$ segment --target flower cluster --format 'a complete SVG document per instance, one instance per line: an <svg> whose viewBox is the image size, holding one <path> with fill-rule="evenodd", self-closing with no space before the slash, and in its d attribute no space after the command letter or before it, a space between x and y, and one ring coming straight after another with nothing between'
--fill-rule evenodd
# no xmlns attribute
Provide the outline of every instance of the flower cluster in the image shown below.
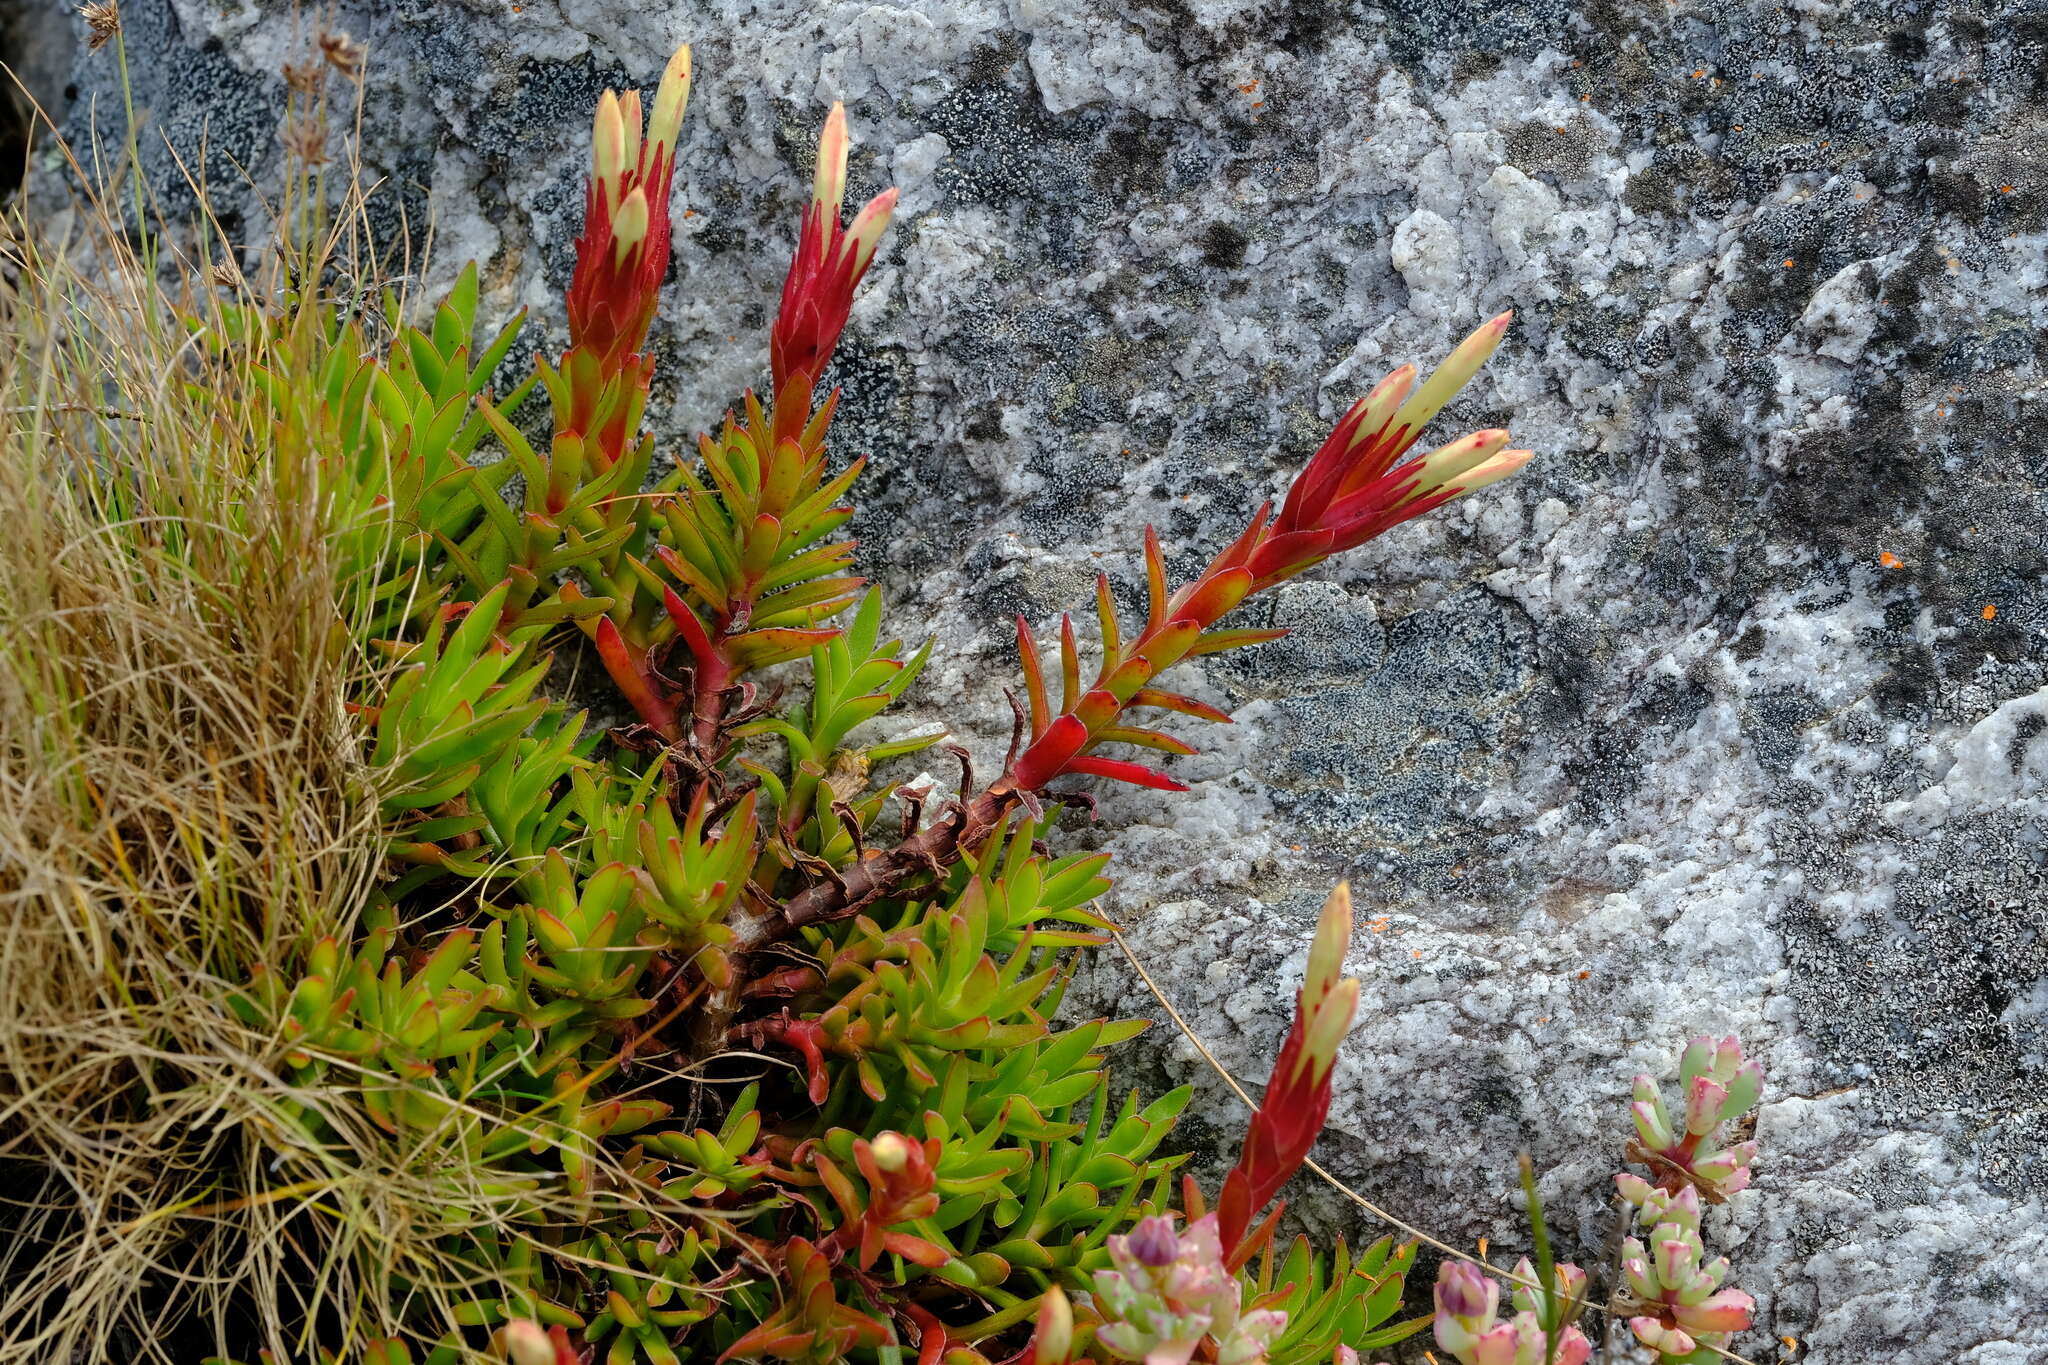
<svg viewBox="0 0 2048 1365"><path fill-rule="evenodd" d="M584 229L576 244L576 265L566 302L571 344L562 364L575 400L562 427L594 440L603 468L619 458L637 420L654 365L642 352L654 316L670 253L670 196L675 148L691 85L691 53L687 45L675 49L658 88L652 113L644 128L639 92L603 92L593 121L592 170L586 183Z"/></svg>
<svg viewBox="0 0 2048 1365"><path fill-rule="evenodd" d="M1729 1268L1726 1258L1706 1259L1700 1228L1703 1205L1720 1203L1747 1186L1758 1145L1753 1140L1722 1146L1723 1127L1747 1115L1762 1095L1761 1065L1746 1056L1736 1037L1692 1039L1681 1059L1682 1122L1675 1124L1654 1079L1638 1075L1631 1109L1637 1132L1627 1152L1652 1170L1653 1180L1623 1172L1614 1177L1621 1199L1637 1210L1640 1226L1650 1229L1647 1243L1633 1236L1625 1242L1623 1270L1627 1285L1624 1303L1635 1336L1667 1361L1686 1360L1706 1347L1724 1347L1732 1335L1751 1326L1755 1301L1741 1290L1720 1288Z"/></svg>
<svg viewBox="0 0 2048 1365"><path fill-rule="evenodd" d="M1166 1216L1143 1218L1128 1234L1107 1239L1113 1269L1095 1272L1095 1301L1105 1320L1095 1333L1095 1339L1115 1356L1154 1365L1185 1365L1207 1339L1210 1358L1220 1365L1260 1365L1268 1348L1286 1326L1287 1314L1270 1308L1242 1311L1240 1281L1226 1268L1215 1213L1199 1218L1180 1235Z"/></svg>
<svg viewBox="0 0 2048 1365"><path fill-rule="evenodd" d="M850 312L854 293L870 264L898 200L898 189L890 186L870 200L847 226L840 219L846 185L849 135L843 106L834 104L818 145L812 198L803 216L798 245L786 278L770 341L771 374L776 400L782 402L785 385L795 379L812 389L838 342Z"/></svg>
<svg viewBox="0 0 2048 1365"><path fill-rule="evenodd" d="M1641 1342L1667 1357L1686 1358L1701 1346L1725 1346L1732 1335L1750 1327L1755 1301L1741 1290L1720 1288L1730 1266L1725 1257L1706 1261L1699 1225L1701 1207L1697 1193L1689 1186L1675 1195L1656 1195L1643 1201L1642 1218L1651 1228L1648 1245L1634 1236L1624 1242L1623 1263L1631 1328Z"/></svg>
<svg viewBox="0 0 2048 1365"><path fill-rule="evenodd" d="M1684 1110L1676 1124L1654 1079L1641 1075L1636 1078L1632 1110L1638 1138L1630 1144L1629 1157L1650 1166L1657 1186L1671 1192L1690 1185L1710 1204L1719 1204L1748 1185L1757 1143L1748 1140L1724 1147L1720 1141L1724 1126L1747 1114L1760 1098L1764 1076L1755 1060L1745 1058L1740 1042L1732 1036L1718 1039L1702 1036L1690 1042L1681 1060L1680 1085ZM1633 1186L1623 1183L1625 1197Z"/></svg>
<svg viewBox="0 0 2048 1365"><path fill-rule="evenodd" d="M1457 1259L1444 1262L1435 1287L1434 1335L1438 1345L1462 1365L1546 1365L1546 1359L1560 1365L1584 1365L1591 1355L1591 1344L1577 1326L1561 1325L1554 1334L1554 1354L1547 1356L1545 1317L1536 1292L1524 1286L1539 1282L1534 1268L1525 1257L1514 1269L1516 1279L1524 1283L1513 1292L1514 1316L1496 1321L1500 1295L1499 1285L1477 1266ZM1558 1311L1567 1318L1583 1299L1587 1276L1579 1267L1567 1263L1553 1266Z"/></svg>

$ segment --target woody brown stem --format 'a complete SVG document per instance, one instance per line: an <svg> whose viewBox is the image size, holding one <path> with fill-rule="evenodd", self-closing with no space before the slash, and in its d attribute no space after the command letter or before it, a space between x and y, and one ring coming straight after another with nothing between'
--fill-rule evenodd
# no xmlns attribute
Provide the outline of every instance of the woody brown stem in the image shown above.
<svg viewBox="0 0 2048 1365"><path fill-rule="evenodd" d="M733 920L730 953L737 958L791 937L805 927L846 917L874 900L894 892L922 872L941 870L992 835L1023 796L1007 775L942 818L894 847L853 864L838 878L818 881L774 910ZM693 1054L699 1061L721 1049L743 997L747 974L742 966L725 988L711 992L698 1012L691 1029Z"/></svg>

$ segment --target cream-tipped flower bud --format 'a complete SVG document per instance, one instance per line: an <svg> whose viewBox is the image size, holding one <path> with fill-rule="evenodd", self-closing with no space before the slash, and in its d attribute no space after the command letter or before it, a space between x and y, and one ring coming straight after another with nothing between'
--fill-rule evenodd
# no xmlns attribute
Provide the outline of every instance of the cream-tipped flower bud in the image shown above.
<svg viewBox="0 0 2048 1365"><path fill-rule="evenodd" d="M864 271L877 250L880 241L890 222L899 197L898 188L891 187L878 194L863 207L848 228L842 248L842 257L856 274Z"/></svg>
<svg viewBox="0 0 2048 1365"><path fill-rule="evenodd" d="M689 44L683 44L676 49L667 64L658 88L647 133L650 149L658 154L668 154L675 145L687 103L692 81L692 59Z"/></svg>
<svg viewBox="0 0 2048 1365"><path fill-rule="evenodd" d="M1304 999L1312 1003L1327 995L1335 986L1341 975L1344 957L1349 949L1355 923L1352 898L1348 883L1339 881L1329 894L1319 916L1318 925L1310 950L1306 975L1302 991Z"/></svg>
<svg viewBox="0 0 2048 1365"><path fill-rule="evenodd" d="M618 206L623 176L627 164L625 121L617 93L608 89L601 95L593 122L592 177L608 207L615 212Z"/></svg>
<svg viewBox="0 0 2048 1365"><path fill-rule="evenodd" d="M643 120L640 94L638 90L628 90L618 97L624 133L624 164L629 168L639 168L640 163Z"/></svg>
<svg viewBox="0 0 2048 1365"><path fill-rule="evenodd" d="M1467 493L1500 481L1512 475L1534 458L1535 451L1526 449L1515 449L1502 451L1468 471L1456 481L1462 493Z"/></svg>
<svg viewBox="0 0 2048 1365"><path fill-rule="evenodd" d="M849 144L848 126L843 104L835 102L820 135L814 176L813 207L822 216L836 223L843 202Z"/></svg>
<svg viewBox="0 0 2048 1365"><path fill-rule="evenodd" d="M1381 434L1412 388L1417 372L1413 364L1404 364L1384 377L1370 392L1356 403L1347 418L1355 415L1356 423L1349 440L1349 448L1354 450Z"/></svg>
<svg viewBox="0 0 2048 1365"><path fill-rule="evenodd" d="M1337 983L1316 1007L1306 1030L1298 1066L1312 1085L1320 1086L1333 1068L1339 1046L1351 1027L1355 1015L1360 992L1359 982L1348 978Z"/></svg>
<svg viewBox="0 0 2048 1365"><path fill-rule="evenodd" d="M1420 458L1411 466L1416 470L1417 482L1408 495L1410 499L1427 496L1448 485L1462 483L1461 476L1483 464L1506 446L1510 434L1504 429L1487 429L1464 436Z"/></svg>
<svg viewBox="0 0 2048 1365"><path fill-rule="evenodd" d="M555 1365L557 1354L545 1330L535 1322L525 1319L518 1319L508 1323L496 1333L495 1344L498 1357L509 1365Z"/></svg>
<svg viewBox="0 0 2048 1365"><path fill-rule="evenodd" d="M876 1167L887 1174L902 1171L909 1160L909 1146L901 1135L892 1131L885 1131L874 1139L870 1145Z"/></svg>
<svg viewBox="0 0 2048 1365"><path fill-rule="evenodd" d="M1504 312L1484 324L1462 342L1396 414L1393 423L1396 428L1404 427L1411 433L1420 431L1466 384L1497 348L1513 317L1512 312Z"/></svg>
<svg viewBox="0 0 2048 1365"><path fill-rule="evenodd" d="M644 190L637 185L617 207L613 223L615 263L621 266L646 238L650 223L650 212Z"/></svg>

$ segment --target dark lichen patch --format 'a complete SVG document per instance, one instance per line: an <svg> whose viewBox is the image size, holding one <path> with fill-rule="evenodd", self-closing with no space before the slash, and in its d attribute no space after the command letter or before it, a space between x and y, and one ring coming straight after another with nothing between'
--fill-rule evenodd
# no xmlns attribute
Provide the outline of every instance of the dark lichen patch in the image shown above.
<svg viewBox="0 0 2048 1365"><path fill-rule="evenodd" d="M1458 56L1477 51L1503 58L1531 57L1573 28L1573 7L1564 0L1529 0L1525 3L1501 4L1477 0L1386 0L1377 7L1384 17L1386 41L1395 61L1413 72L1448 77Z"/></svg>
<svg viewBox="0 0 2048 1365"><path fill-rule="evenodd" d="M1205 264L1221 270L1234 270L1243 266L1250 241L1249 236L1236 226L1222 221L1214 221L1204 231L1202 237L1202 258Z"/></svg>
<svg viewBox="0 0 2048 1365"><path fill-rule="evenodd" d="M633 84L623 67L599 65L587 56L564 62L523 61L511 80L494 92L476 112L471 137L472 146L485 156L505 161L535 162L555 159L553 154L579 131L587 134L591 112L603 90L630 88Z"/></svg>
<svg viewBox="0 0 2048 1365"><path fill-rule="evenodd" d="M1748 752L1765 771L1778 778L1790 772L1806 746L1805 732L1817 724L1826 714L1819 703L1798 688L1772 688L1749 698L1743 710L1742 732Z"/></svg>
<svg viewBox="0 0 2048 1365"><path fill-rule="evenodd" d="M1890 1119L1944 1131L1987 1181L2018 1196L2048 1188L2048 1149L2023 1140L2040 1129L2040 1105L2014 1025L2005 1018L2011 984L2048 976L2048 856L2039 829L2014 810L1952 820L1930 839L1917 843L1910 867L1898 880L1891 914L1851 930L1838 915L1809 900L1792 903L1778 918L1776 926L1786 939L1802 1032L1813 1040L1824 1060L1825 1082L1866 1087Z"/></svg>
<svg viewBox="0 0 2048 1365"><path fill-rule="evenodd" d="M1378 670L1350 684L1276 702L1269 730L1250 766L1275 803L1304 827L1361 840L1419 862L1443 841L1459 844L1477 831L1463 811L1475 804L1487 773L1504 768L1517 702L1532 684L1533 632L1521 611L1480 591L1467 591L1388 626L1386 659ZM1448 858L1440 871L1445 876L1457 859Z"/></svg>

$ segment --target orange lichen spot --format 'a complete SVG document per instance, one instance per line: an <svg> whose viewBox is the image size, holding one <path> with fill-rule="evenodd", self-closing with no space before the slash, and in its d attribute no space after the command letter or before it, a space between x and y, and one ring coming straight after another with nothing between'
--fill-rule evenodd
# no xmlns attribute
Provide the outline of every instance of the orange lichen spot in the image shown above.
<svg viewBox="0 0 2048 1365"><path fill-rule="evenodd" d="M683 213L683 217L686 219L695 217L697 212L693 209L686 208Z"/></svg>
<svg viewBox="0 0 2048 1365"><path fill-rule="evenodd" d="M1893 553L1887 550L1882 552L1879 557L1879 561L1882 567L1889 569L1902 567L1903 561Z"/></svg>
<svg viewBox="0 0 2048 1365"><path fill-rule="evenodd" d="M1999 192L2009 194L2015 192L2015 186L2010 184L2004 184L1999 186Z"/></svg>
<svg viewBox="0 0 2048 1365"><path fill-rule="evenodd" d="M1567 132L1567 128L1561 125L1555 127L1554 131L1559 134L1563 134Z"/></svg>
<svg viewBox="0 0 2048 1365"><path fill-rule="evenodd" d="M1262 81L1256 78L1246 83L1237 86L1238 92L1249 94L1258 90Z"/></svg>
<svg viewBox="0 0 2048 1365"><path fill-rule="evenodd" d="M1589 969L1582 969L1577 974L1577 979L1582 980L1588 980L1592 974Z"/></svg>
<svg viewBox="0 0 2048 1365"><path fill-rule="evenodd" d="M1794 268L1796 263L1795 258L1785 258L1782 263L1783 268L1789 269Z"/></svg>
<svg viewBox="0 0 2048 1365"><path fill-rule="evenodd" d="M1368 927L1371 932L1378 933L1384 932L1389 926L1390 920L1384 916L1369 922Z"/></svg>
<svg viewBox="0 0 2048 1365"><path fill-rule="evenodd" d="M1537 1020L1538 1024L1546 1024L1550 1022L1550 1016L1539 1016Z"/></svg>
<svg viewBox="0 0 2048 1365"><path fill-rule="evenodd" d="M1264 107L1266 101L1260 100L1252 103L1250 107L1256 110Z"/></svg>
<svg viewBox="0 0 2048 1365"><path fill-rule="evenodd" d="M1420 949L1411 950L1411 956L1418 961L1423 955Z"/></svg>
<svg viewBox="0 0 2048 1365"><path fill-rule="evenodd" d="M1704 69L1697 69L1693 71L1692 76L1695 80L1704 77L1706 73Z"/></svg>
<svg viewBox="0 0 2048 1365"><path fill-rule="evenodd" d="M1997 608L1995 604L1986 604L1982 609L1980 614L1982 619L1986 621L1994 620L1997 614Z"/></svg>

